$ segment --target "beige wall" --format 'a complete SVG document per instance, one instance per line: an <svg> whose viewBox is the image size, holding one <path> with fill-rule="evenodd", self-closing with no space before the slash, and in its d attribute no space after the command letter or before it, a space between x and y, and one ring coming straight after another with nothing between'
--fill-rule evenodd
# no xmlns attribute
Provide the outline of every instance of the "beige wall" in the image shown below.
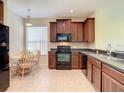
<svg viewBox="0 0 124 93"><path fill-rule="evenodd" d="M22 18L18 16L10 10L8 8L7 10L7 24L10 28L10 55L18 55L23 49L23 33L24 31L23 26L23 22Z"/></svg>
<svg viewBox="0 0 124 93"><path fill-rule="evenodd" d="M112 47L112 50L119 50L124 51L124 20L123 5L120 1L122 0L117 1L119 0L114 0L116 1L113 0L111 5L108 1L108 6L107 6L96 11L95 16L95 20L96 18L95 23L96 23L95 26L96 24L95 30L96 28L96 33L95 37L96 37L95 47L99 49L106 49L107 43L111 43Z"/></svg>
<svg viewBox="0 0 124 93"><path fill-rule="evenodd" d="M23 24L23 19L22 18L18 16L10 10L9 11L8 4L7 0L3 0L4 2L4 24L8 25L10 29L9 34L10 49L10 55L17 55L22 51L23 47L23 31L24 33L23 27L24 29Z"/></svg>

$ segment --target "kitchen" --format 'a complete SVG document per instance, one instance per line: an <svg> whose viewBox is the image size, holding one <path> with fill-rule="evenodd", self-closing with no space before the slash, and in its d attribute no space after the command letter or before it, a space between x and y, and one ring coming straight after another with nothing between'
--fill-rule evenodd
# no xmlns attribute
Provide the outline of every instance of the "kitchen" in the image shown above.
<svg viewBox="0 0 124 93"><path fill-rule="evenodd" d="M48 46L48 55L46 58L47 60L45 64L50 68L47 70L53 71L57 69L58 72L62 70L67 71L79 70L80 71L85 70L86 72L86 76L91 83L97 92L98 91L124 91L124 85L123 87L124 81L123 82L124 78L123 70L124 66L123 61L123 46L124 48L123 41L123 13L119 10L124 8L122 6L123 1L119 0L120 1L102 1L94 0L97 2L91 4L90 3L89 1L84 1L84 5L83 7L82 5L82 10L77 12L78 13L74 13L79 9L76 10L67 10L64 15L68 14L66 15L68 16L62 16L61 12L58 16L51 18L40 18L42 15L39 17L30 20L34 27L35 26L47 26L49 30L48 34L49 41ZM27 20L21 20L17 17L13 22L13 19L15 15L8 10L7 9L9 8L12 9L16 8L11 6L15 6L10 2L8 2L8 8L4 8L4 10L8 11L4 13L5 17L1 19L2 23L4 18L4 23L10 27L10 52L11 54L15 55L25 48L26 40L26 33L23 26L26 21ZM85 10L85 11L83 9L85 9L86 8L85 4L89 5L89 3L92 7ZM69 4L73 4L75 3L76 7L78 7L77 2L75 2L68 1ZM85 15L83 14L83 10L84 12L87 11L91 11ZM75 17L76 14L82 15L79 17ZM92 13L92 8L96 11ZM19 39L19 41L17 41L16 40L17 36ZM83 2L83 1L79 1L78 4ZM64 3L60 2L64 5L68 3ZM51 5L55 5L52 2ZM33 12L33 8L32 10L29 12ZM49 2L45 2L45 4L48 3ZM17 23L16 20L19 20ZM101 3L105 3L104 5ZM18 12L16 11L14 10L14 12ZM18 43L13 42L15 41L17 42ZM69 8L72 9L73 7ZM82 14L80 14L81 12L82 11ZM69 13L66 12L69 11ZM12 29L13 32L11 32ZM18 32L15 31L18 30ZM19 11L18 14L19 16ZM24 15L26 14L25 12ZM17 25L14 24L16 23ZM110 87L113 86L115 87Z"/></svg>

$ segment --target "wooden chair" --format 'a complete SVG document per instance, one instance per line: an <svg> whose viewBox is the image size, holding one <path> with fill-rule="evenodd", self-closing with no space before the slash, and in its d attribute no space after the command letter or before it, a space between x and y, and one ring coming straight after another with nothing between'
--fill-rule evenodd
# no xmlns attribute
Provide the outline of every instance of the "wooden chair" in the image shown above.
<svg viewBox="0 0 124 93"><path fill-rule="evenodd" d="M20 59L20 63L18 67L17 73L19 74L17 75L21 75L23 79L24 74L29 73L27 72L31 72L33 64L34 54L31 52L26 50L22 52L22 55Z"/></svg>
<svg viewBox="0 0 124 93"><path fill-rule="evenodd" d="M34 58L34 64L39 64L40 56L40 52L41 54L40 50L38 50Z"/></svg>
<svg viewBox="0 0 124 93"><path fill-rule="evenodd" d="M10 57L9 61L10 59L10 76L17 74L18 64L19 64L18 57L16 56L17 57L13 56L10 55L9 59Z"/></svg>

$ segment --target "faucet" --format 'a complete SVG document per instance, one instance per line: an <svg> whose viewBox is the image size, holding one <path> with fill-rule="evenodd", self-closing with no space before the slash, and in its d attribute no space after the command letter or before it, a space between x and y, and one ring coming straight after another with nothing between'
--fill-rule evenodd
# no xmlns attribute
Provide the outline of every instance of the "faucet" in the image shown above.
<svg viewBox="0 0 124 93"><path fill-rule="evenodd" d="M107 56L111 56L111 44L109 42L107 45Z"/></svg>

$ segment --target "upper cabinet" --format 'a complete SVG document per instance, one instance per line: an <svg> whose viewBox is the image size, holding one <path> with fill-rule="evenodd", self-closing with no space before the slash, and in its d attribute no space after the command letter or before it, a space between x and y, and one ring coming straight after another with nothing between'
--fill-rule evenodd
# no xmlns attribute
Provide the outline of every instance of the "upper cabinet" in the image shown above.
<svg viewBox="0 0 124 93"><path fill-rule="evenodd" d="M0 23L4 23L4 5L3 1L0 0Z"/></svg>
<svg viewBox="0 0 124 93"><path fill-rule="evenodd" d="M83 22L71 22L71 30L72 42L83 42Z"/></svg>
<svg viewBox="0 0 124 93"><path fill-rule="evenodd" d="M72 23L71 24L71 38L72 36L71 40L72 42L76 42L77 40L77 35L78 33L77 28L77 24L78 23L74 22Z"/></svg>
<svg viewBox="0 0 124 93"><path fill-rule="evenodd" d="M50 22L50 40L51 42L55 42L56 40L56 22Z"/></svg>
<svg viewBox="0 0 124 93"><path fill-rule="evenodd" d="M56 22L57 20L56 24L57 22L57 33L70 33L71 20L72 19L57 19Z"/></svg>
<svg viewBox="0 0 124 93"><path fill-rule="evenodd" d="M84 35L83 28L83 22L78 22L77 29L78 34L77 37L78 37L77 40L79 42L83 42L83 33Z"/></svg>
<svg viewBox="0 0 124 93"><path fill-rule="evenodd" d="M71 35L71 42L94 42L95 40L95 19L93 18L88 18L83 22L71 22L71 19L57 19L56 22L50 22L50 41L52 42L56 42L56 37L57 33L70 33Z"/></svg>
<svg viewBox="0 0 124 93"><path fill-rule="evenodd" d="M84 41L87 42L94 42L95 40L95 19L93 18L87 18L85 22L84 23Z"/></svg>

